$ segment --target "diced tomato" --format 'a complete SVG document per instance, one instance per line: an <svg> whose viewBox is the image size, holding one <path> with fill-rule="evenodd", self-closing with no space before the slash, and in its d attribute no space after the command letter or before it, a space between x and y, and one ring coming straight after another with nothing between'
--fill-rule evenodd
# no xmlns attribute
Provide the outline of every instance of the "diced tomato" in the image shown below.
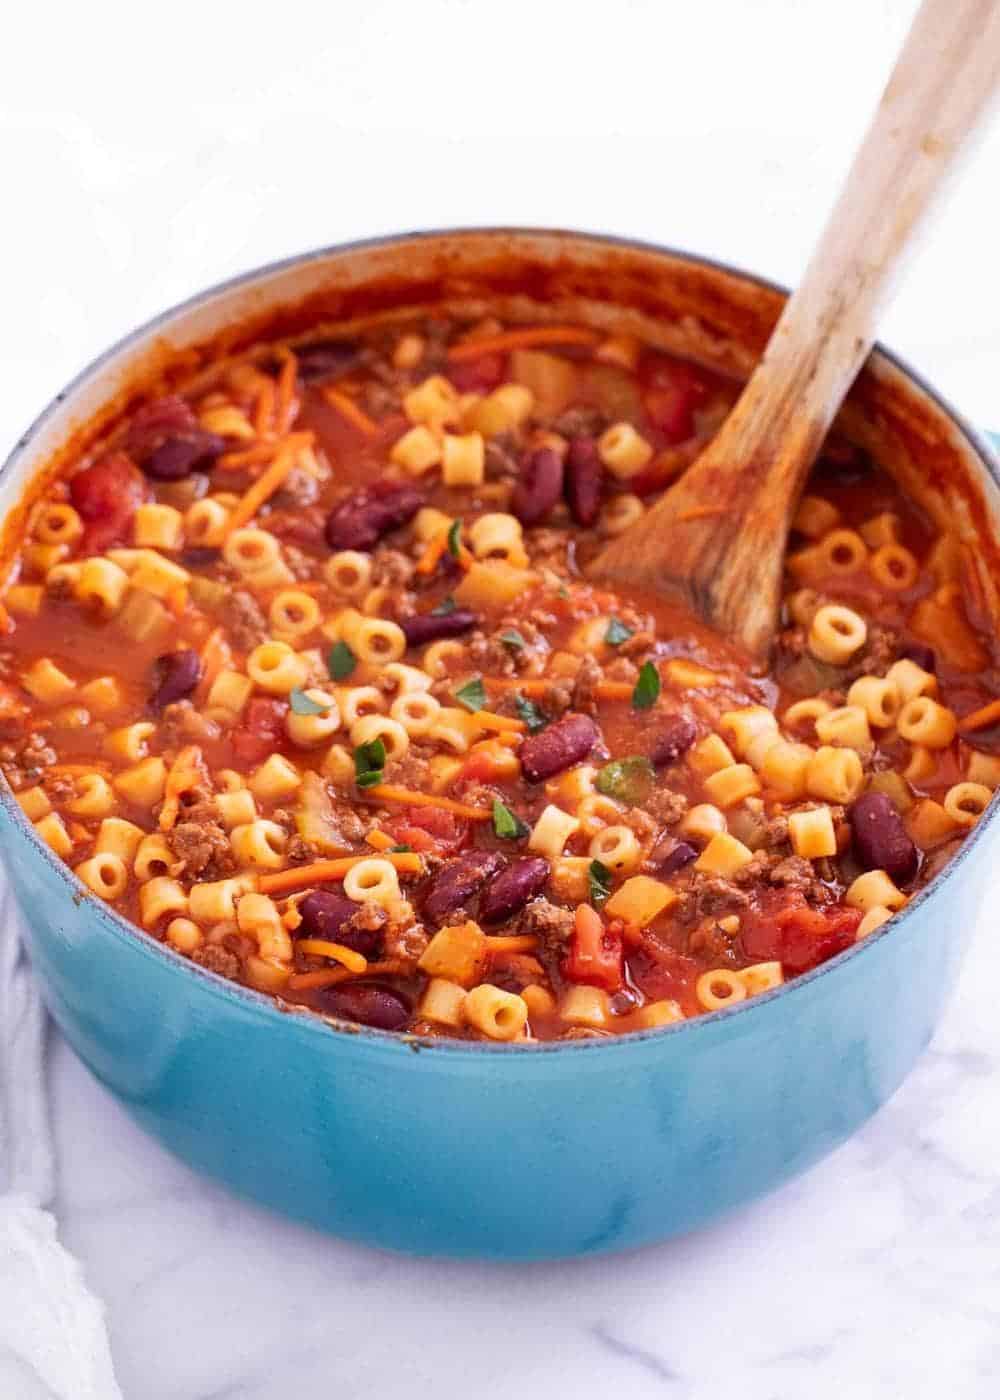
<svg viewBox="0 0 1000 1400"><path fill-rule="evenodd" d="M742 919L741 936L747 955L756 961L778 960L792 973L803 972L822 963L851 945L862 917L861 911L837 903L818 909L810 907L799 891L766 891Z"/></svg>
<svg viewBox="0 0 1000 1400"><path fill-rule="evenodd" d="M482 750L471 755L464 763L462 769L462 778L468 780L488 784L495 782L504 776L507 770L500 766L496 754L487 750Z"/></svg>
<svg viewBox="0 0 1000 1400"><path fill-rule="evenodd" d="M690 366L662 356L649 359L643 370L643 406L651 423L671 445L683 442L692 437L695 431L694 410L706 398L710 387L707 381Z"/></svg>
<svg viewBox="0 0 1000 1400"><path fill-rule="evenodd" d="M460 849L468 842L469 824L465 819L449 811L435 807L408 807L402 816L387 824L388 828L400 844L407 844L419 851L435 850L446 853Z"/></svg>
<svg viewBox="0 0 1000 1400"><path fill-rule="evenodd" d="M284 734L284 722L289 709L287 702L263 697L253 697L247 705L241 725L232 731L231 741L235 757L245 764L255 764L262 761L277 749Z"/></svg>
<svg viewBox="0 0 1000 1400"><path fill-rule="evenodd" d="M599 986L610 992L618 991L624 983L624 961L621 935L607 928L600 916L591 906L582 903L576 911L573 933L570 940L567 954L561 966L562 975L570 981Z"/></svg>
<svg viewBox="0 0 1000 1400"><path fill-rule="evenodd" d="M489 392L500 384L504 377L506 366L506 356L498 352L491 352L473 360L455 363L449 366L447 377L459 392Z"/></svg>
<svg viewBox="0 0 1000 1400"><path fill-rule="evenodd" d="M125 452L117 451L107 455L71 478L69 485L72 503L86 524L80 550L89 554L102 552L113 545L128 542L132 521L137 507L151 497L151 491L145 478Z"/></svg>

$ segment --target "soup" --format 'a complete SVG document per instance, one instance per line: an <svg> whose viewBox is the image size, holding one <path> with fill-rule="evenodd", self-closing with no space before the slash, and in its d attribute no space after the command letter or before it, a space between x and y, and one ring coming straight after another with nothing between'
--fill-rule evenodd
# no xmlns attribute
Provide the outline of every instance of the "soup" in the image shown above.
<svg viewBox="0 0 1000 1400"><path fill-rule="evenodd" d="M626 530L695 457L733 403L738 385L623 334L436 315L338 335L325 330L218 362L133 408L100 443L45 481L10 548L3 617L0 767L37 833L98 898L201 967L327 1017L421 1035L511 1041L597 1037L659 1027L746 1000L818 965L887 923L955 851L1000 782L992 644L963 592L964 562L957 539L937 531L859 448L831 439L799 505L788 555L784 623L768 670L659 600L588 583L585 566L608 538Z"/></svg>

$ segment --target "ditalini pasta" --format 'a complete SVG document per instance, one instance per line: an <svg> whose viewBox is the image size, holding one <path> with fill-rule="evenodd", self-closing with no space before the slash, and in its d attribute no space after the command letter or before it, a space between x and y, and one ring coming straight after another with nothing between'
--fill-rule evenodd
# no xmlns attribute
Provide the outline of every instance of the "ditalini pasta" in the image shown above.
<svg viewBox="0 0 1000 1400"><path fill-rule="evenodd" d="M781 630L768 674L749 674L741 656L686 616L586 582L586 563L606 538L625 532L698 453L739 387L613 330L390 315L352 332L329 329L172 374L173 393L149 396L38 486L5 544L0 681L0 764L26 821L92 897L207 971L326 1016L390 1031L507 1043L651 1031L756 998L885 928L982 819L1000 782L1000 715L993 644L963 592L963 542L930 526L865 452L844 440L828 443L794 515Z"/></svg>

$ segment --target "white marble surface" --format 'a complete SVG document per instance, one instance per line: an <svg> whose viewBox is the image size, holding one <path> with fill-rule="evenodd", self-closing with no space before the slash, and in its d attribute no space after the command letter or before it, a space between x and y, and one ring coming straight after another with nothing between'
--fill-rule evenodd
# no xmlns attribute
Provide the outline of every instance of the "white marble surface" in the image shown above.
<svg viewBox="0 0 1000 1400"><path fill-rule="evenodd" d="M167 11L99 0L80 7L40 0L8 25L0 113L0 177L9 196L3 231L0 438L11 443L30 416L88 358L140 320L210 280L299 249L388 228L483 222L556 223L631 233L711 253L786 280L794 280L914 5L903 0L845 0L838 3L619 0L617 6L369 0L351 6L175 3ZM249 1207L193 1176L148 1142L53 1036L51 1077L60 1161L59 1213L64 1237L107 1304L119 1378L127 1400L271 1400L352 1397L564 1396L846 1400L988 1400L1000 1385L1000 1026L996 1004L1000 951L989 915L979 928L960 990L932 1047L904 1089L863 1133L797 1184L698 1236L617 1259L513 1269L397 1259L323 1238ZM1000 318L995 296L997 133L980 148L887 320L886 337L979 422L999 424Z"/></svg>

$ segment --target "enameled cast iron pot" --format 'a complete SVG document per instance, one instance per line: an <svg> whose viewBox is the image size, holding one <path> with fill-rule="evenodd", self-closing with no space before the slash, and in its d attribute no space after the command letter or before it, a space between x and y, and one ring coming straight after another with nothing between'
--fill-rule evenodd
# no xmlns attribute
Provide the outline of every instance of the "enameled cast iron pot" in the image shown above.
<svg viewBox="0 0 1000 1400"><path fill-rule="evenodd" d="M4 784L0 797L0 842L26 919L31 957L53 1016L78 1055L148 1131L184 1160L256 1200L343 1236L408 1252L514 1259L554 1257L622 1249L685 1231L784 1182L841 1143L893 1093L927 1043L952 985L996 849L996 802L943 873L887 928L783 989L675 1027L618 1038L526 1046L423 1042L367 1029L338 1029L208 973L134 930L90 894L34 834ZM47 408L9 457L0 479L0 509L9 513L32 478L70 442L83 442L179 349L207 344L233 324L247 327L243 340L397 304L466 306L487 298L514 315L631 325L655 343L743 373L766 341L783 294L744 274L654 247L562 232L492 230L402 236L307 254L207 291L132 334L89 368ZM976 541L985 599L995 617L1000 488L990 452L946 405L895 360L878 351L841 418L847 435L871 448L937 519Z"/></svg>

